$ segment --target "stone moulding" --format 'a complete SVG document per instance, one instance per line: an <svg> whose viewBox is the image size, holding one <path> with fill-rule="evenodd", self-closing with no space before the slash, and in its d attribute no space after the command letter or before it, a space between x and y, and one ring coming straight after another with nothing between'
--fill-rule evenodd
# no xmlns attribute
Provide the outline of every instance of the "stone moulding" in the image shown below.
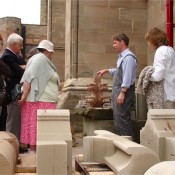
<svg viewBox="0 0 175 175"><path fill-rule="evenodd" d="M99 134L96 136L88 136L83 138L83 157L85 162L91 162L104 163L108 165L116 174L124 175L128 174L129 175L143 175L146 171L148 169L155 164L160 162L158 157L156 153L149 148L146 147L136 143L130 140L126 137L118 136L114 134L107 131L108 132L106 132L102 130L102 134L99 133L101 132L95 132Z"/></svg>
<svg viewBox="0 0 175 175"><path fill-rule="evenodd" d="M174 147L175 143L175 109L150 109L148 112L147 116L147 120L145 125L140 132L140 136L141 144L153 150L158 156L161 161L165 161L174 160L175 162L175 151Z"/></svg>
<svg viewBox="0 0 175 175"><path fill-rule="evenodd" d="M38 175L43 175L43 166L47 172L46 174L52 174L71 175L72 171L72 138L70 126L70 110L60 109L52 110L38 110L37 113L37 163L37 167L40 167L36 170ZM43 159L44 155L48 156L50 161L48 165L48 159Z"/></svg>

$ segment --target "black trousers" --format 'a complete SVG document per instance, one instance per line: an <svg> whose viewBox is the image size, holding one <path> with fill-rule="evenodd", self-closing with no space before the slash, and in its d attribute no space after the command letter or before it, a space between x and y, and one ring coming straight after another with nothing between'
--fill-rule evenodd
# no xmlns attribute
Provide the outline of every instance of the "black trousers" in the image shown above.
<svg viewBox="0 0 175 175"><path fill-rule="evenodd" d="M0 116L0 131L5 131L6 130L6 126L7 112L7 107L8 106L4 105L1 107Z"/></svg>

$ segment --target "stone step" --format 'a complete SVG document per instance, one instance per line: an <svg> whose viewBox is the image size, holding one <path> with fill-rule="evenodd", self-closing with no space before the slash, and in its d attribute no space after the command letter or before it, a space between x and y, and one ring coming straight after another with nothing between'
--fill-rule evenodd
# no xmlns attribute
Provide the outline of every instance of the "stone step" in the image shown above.
<svg viewBox="0 0 175 175"><path fill-rule="evenodd" d="M26 173L36 173L36 154L32 153L27 153L23 154L19 154L20 162L20 163L16 165L16 172L17 174L22 173L22 174L25 173L25 174L26 175Z"/></svg>

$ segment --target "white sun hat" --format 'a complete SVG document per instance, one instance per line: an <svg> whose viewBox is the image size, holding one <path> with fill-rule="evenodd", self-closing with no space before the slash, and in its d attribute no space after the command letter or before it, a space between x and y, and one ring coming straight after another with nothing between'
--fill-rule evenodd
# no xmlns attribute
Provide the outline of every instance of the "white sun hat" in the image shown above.
<svg viewBox="0 0 175 175"><path fill-rule="evenodd" d="M54 44L48 40L42 40L37 47L38 48L45 49L50 52L54 52Z"/></svg>

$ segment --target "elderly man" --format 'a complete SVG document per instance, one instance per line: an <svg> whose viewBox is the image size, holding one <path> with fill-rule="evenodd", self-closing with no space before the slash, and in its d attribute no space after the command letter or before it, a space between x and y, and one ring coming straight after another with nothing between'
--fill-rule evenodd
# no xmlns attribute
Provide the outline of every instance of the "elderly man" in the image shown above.
<svg viewBox="0 0 175 175"><path fill-rule="evenodd" d="M16 84L20 83L21 78L24 72L25 66L25 60L19 56L21 54L21 50L23 47L23 38L19 35L15 33L13 33L8 37L7 42L7 47L2 55L1 59L2 59L4 63L8 65L11 70L12 74L11 78L7 82L7 93L9 97L9 103L7 106L7 114L6 127L6 131L13 133L19 140L20 137L20 122L21 124L20 110L19 106L16 102L12 101L12 91L14 88Z"/></svg>

